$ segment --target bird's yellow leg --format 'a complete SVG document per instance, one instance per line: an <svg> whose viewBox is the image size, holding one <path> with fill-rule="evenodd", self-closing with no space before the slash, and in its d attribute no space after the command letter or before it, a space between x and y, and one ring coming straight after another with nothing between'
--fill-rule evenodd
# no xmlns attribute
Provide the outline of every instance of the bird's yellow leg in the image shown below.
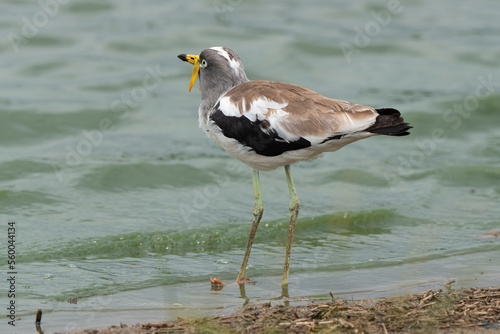
<svg viewBox="0 0 500 334"><path fill-rule="evenodd" d="M291 251L295 229L299 208L299 201L296 192L293 180L291 173L290 165L287 165L284 167L290 195L290 203L289 207L290 213L290 222L287 241L284 267L284 271L281 283L282 287L283 286L288 284L289 266L290 262Z"/></svg>
<svg viewBox="0 0 500 334"><path fill-rule="evenodd" d="M241 267L240 271L236 280L238 281L245 276L245 272L253 241L260 221L263 213L263 205L261 193L260 184L259 172L253 169L252 173L253 177L254 193L255 200L254 201L254 207L253 214L254 218L251 229L245 253Z"/></svg>

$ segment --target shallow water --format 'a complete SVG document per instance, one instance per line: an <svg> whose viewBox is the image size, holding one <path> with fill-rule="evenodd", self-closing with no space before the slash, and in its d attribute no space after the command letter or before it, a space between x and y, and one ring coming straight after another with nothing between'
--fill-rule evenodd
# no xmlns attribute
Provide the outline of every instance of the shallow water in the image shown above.
<svg viewBox="0 0 500 334"><path fill-rule="evenodd" d="M315 161L298 163L292 169L301 206L292 255L289 295L294 298L309 296L329 299L329 292L346 299L385 296L440 288L454 278L454 287L498 284L500 280L499 239L480 235L500 228L500 106L500 25L496 17L500 4L495 1L402 1L394 9L389 2L359 1L353 3L324 1L293 2L207 1L202 2L124 1L60 1L48 8L31 1L5 1L0 12L0 58L2 65L0 89L0 222L5 226L1 244L7 258L7 221L16 222L16 283L17 327L8 326L6 318L0 322L0 332L33 332L33 318L38 307L44 310L43 329L49 332L155 320L220 313L247 303L272 299L282 303L280 284L288 221L288 193L283 169L260 174L265 211L254 245L246 274L259 282L243 290L231 285L218 292L210 291L208 277L216 276L226 283L234 279L239 269L252 219L253 191L250 169L231 158L197 128L198 91L187 92L192 67L176 59L178 53L196 53L213 45L226 45L240 53L250 79L268 79L300 84L329 96L377 107L395 107L415 127L407 138L376 137L361 141ZM0 303L4 310L10 299L2 292ZM78 304L66 302L76 296Z"/></svg>

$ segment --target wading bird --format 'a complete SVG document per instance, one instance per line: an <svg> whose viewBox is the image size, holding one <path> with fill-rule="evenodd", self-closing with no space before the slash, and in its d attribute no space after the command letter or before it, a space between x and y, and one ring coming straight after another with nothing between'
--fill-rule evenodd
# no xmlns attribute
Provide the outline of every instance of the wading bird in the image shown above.
<svg viewBox="0 0 500 334"><path fill-rule="evenodd" d="M201 103L199 107L199 124L206 134L231 155L240 160L252 168L255 199L252 225L248 242L237 281L242 283L255 234L263 212L259 175L259 171L268 171L284 166L290 197L290 218L283 275L281 285L285 287L288 283L289 266L292 244L299 207L299 203L290 169L290 165L298 161L312 159L324 152L335 151L348 144L358 140L376 135L405 136L411 127L401 116L398 110L390 108L377 109L357 104L325 97L309 89L296 85L279 82L261 80L251 81L247 78L240 57L228 47L213 47L204 50L198 55L181 54L177 57L194 65L189 90L193 87L195 80L199 76L201 95Z"/></svg>

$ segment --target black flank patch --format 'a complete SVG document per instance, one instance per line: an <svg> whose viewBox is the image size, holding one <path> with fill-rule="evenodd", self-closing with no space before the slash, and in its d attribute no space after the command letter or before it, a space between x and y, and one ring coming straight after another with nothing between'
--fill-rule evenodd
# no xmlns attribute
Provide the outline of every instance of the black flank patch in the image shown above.
<svg viewBox="0 0 500 334"><path fill-rule="evenodd" d="M270 124L267 120L261 121L257 120L254 122L243 116L239 117L231 116L227 116L219 109L219 105L216 105L216 111L209 117L221 129L223 134L227 137L235 139L241 144L250 148L258 154L265 156L277 156L287 151L297 150L311 146L310 142L304 138L292 142L288 142L279 136L276 132L269 129ZM268 133L262 131L266 128Z"/></svg>
<svg viewBox="0 0 500 334"><path fill-rule="evenodd" d="M330 137L327 138L320 143L321 144L325 143L332 140L337 140L341 139L346 135L344 134L340 134L338 135L334 135Z"/></svg>

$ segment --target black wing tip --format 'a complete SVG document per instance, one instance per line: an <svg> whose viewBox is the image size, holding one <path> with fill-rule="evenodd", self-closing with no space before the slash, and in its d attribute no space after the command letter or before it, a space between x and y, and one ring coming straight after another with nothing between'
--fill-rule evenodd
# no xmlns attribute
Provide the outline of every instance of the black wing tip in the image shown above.
<svg viewBox="0 0 500 334"><path fill-rule="evenodd" d="M408 130L413 127L406 123L398 110L393 108L382 108L380 109L376 109L379 115L377 118L375 123L371 127L367 129L368 132L392 136L405 136L411 134Z"/></svg>
<svg viewBox="0 0 500 334"><path fill-rule="evenodd" d="M412 128L408 123L403 123L401 124L395 125L369 130L369 132L379 134L393 136L405 136L411 134L408 130Z"/></svg>
<svg viewBox="0 0 500 334"><path fill-rule="evenodd" d="M406 136L410 134L409 130L414 127L410 126L408 123L404 123L400 125L401 128L396 132L388 133L384 133L382 134L393 136Z"/></svg>
<svg viewBox="0 0 500 334"><path fill-rule="evenodd" d="M387 115L400 116L401 114L399 111L399 110L392 108L382 108L378 109L374 109L378 112L379 115Z"/></svg>

